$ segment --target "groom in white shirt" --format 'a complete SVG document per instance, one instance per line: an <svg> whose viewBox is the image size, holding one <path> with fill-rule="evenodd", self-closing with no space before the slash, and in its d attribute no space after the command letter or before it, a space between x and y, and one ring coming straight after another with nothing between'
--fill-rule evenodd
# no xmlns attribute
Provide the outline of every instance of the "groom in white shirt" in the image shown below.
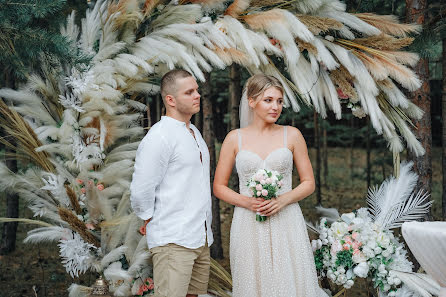
<svg viewBox="0 0 446 297"><path fill-rule="evenodd" d="M131 185L131 205L136 215L145 221L148 246L152 254L155 290L155 297L189 297L206 294L209 278L210 256L209 247L213 241L211 226L211 197L209 167L209 153L206 144L197 128L190 122L191 116L200 111L200 96L197 83L193 76L185 70L172 70L164 75L161 81L161 93L166 110L166 115L150 129L139 145L136 155L135 168Z"/></svg>

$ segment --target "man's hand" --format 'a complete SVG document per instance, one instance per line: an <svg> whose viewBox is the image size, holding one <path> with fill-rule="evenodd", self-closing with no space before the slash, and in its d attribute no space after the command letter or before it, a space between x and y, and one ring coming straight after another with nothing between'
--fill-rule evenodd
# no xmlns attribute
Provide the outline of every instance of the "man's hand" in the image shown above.
<svg viewBox="0 0 446 297"><path fill-rule="evenodd" d="M151 221L151 218L148 219L144 221L144 225L140 227L139 231L142 235L146 235L146 228L147 224Z"/></svg>

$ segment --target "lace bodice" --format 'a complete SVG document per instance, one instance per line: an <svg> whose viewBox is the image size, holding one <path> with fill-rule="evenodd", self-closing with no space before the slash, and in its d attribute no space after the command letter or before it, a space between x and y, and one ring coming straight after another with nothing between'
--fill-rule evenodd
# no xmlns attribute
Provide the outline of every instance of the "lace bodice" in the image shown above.
<svg viewBox="0 0 446 297"><path fill-rule="evenodd" d="M240 194L249 196L247 184L250 178L255 174L257 170L262 169L274 170L283 176L283 185L278 193L279 195L287 192L292 189L293 154L287 146L286 137L286 127L284 127L284 146L276 149L269 153L269 154L264 160L257 154L251 151L242 149L241 136L240 132L238 129L239 145L239 151L236 157L236 168L239 178Z"/></svg>

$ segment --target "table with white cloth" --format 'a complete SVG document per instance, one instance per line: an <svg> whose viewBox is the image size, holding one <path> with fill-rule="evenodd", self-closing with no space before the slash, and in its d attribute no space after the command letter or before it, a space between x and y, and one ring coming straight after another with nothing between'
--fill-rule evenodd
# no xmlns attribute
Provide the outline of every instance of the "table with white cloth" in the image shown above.
<svg viewBox="0 0 446 297"><path fill-rule="evenodd" d="M439 283L441 287L439 297L446 297L446 222L405 222L402 226L402 234L411 251L426 273Z"/></svg>

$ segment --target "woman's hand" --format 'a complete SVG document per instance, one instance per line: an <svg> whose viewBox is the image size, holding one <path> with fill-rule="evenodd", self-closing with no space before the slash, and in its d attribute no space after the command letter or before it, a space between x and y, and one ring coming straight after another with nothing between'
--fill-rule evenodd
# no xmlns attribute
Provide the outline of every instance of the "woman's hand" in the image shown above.
<svg viewBox="0 0 446 297"><path fill-rule="evenodd" d="M266 200L260 204L260 207L256 210L263 216L271 216L277 213L287 204L283 202L283 199L273 198L269 200Z"/></svg>
<svg viewBox="0 0 446 297"><path fill-rule="evenodd" d="M265 200L263 198L259 198L247 197L246 198L244 205L244 209L245 208L254 212L257 212L258 209L262 204Z"/></svg>

